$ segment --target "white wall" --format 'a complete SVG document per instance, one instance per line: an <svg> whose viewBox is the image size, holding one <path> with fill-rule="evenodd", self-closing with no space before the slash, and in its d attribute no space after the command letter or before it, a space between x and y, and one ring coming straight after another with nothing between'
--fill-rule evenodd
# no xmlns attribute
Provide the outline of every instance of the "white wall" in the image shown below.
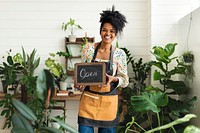
<svg viewBox="0 0 200 133"><path fill-rule="evenodd" d="M37 49L37 53L40 58L41 56L41 62L40 69L44 68L44 61L47 57L49 52L55 52L59 51L64 50L64 38L67 33L65 33L61 30L61 26L62 22L67 21L71 18L76 19L76 22L82 26L84 30L80 30L77 32L78 36L84 36L85 32L87 32L88 36L95 36L97 42L100 40L99 31L99 14L101 11L111 7L114 4L117 10L121 11L127 18L128 22L127 26L124 30L124 35L119 44L121 47L126 46L136 55L143 56L145 57L147 55L142 51L146 50L146 27L147 29L146 20L146 0L124 0L126 1L118 0L98 0L94 1L90 0L39 0L27 0L29 1L21 0L0 0L0 40L1 44L0 57L7 51L11 48L16 52L20 52L22 45L28 53L33 49Z"/></svg>
<svg viewBox="0 0 200 133"><path fill-rule="evenodd" d="M197 9L190 14L189 14L182 18L179 22L179 34L178 38L180 46L179 47L179 51L180 55L183 51L189 50L193 53L195 57L194 66L195 76L192 83L192 89L188 95L186 96L190 98L194 96L197 96L197 102L195 102L196 107L194 108L193 113L197 115L198 118L197 119L193 119L192 123L199 127L200 125L199 121L200 115L199 111L200 109L200 100L198 96L200 95L200 88L199 90L200 82L199 84L200 79L199 74L200 76L200 52L199 54L200 48L200 36L199 38L200 32L200 8ZM190 19L192 19L191 23L191 27L189 31ZM188 35L188 40L187 41L187 37ZM187 49L187 45L188 43L188 47ZM188 32L189 33L189 37L188 34Z"/></svg>
<svg viewBox="0 0 200 133"><path fill-rule="evenodd" d="M151 30L150 34L151 38L151 47L155 46L156 45L164 46L165 45L168 43L178 43L178 21L184 16L189 13L193 10L199 7L199 0L155 0L151 0ZM151 78L151 81L152 85L158 86L160 84L157 82L153 81L153 78ZM175 52L175 54L178 54L178 48ZM150 59L154 59L153 55ZM153 73L154 69L154 67L152 70Z"/></svg>
<svg viewBox="0 0 200 133"><path fill-rule="evenodd" d="M62 22L67 21L71 18L75 19L77 23L83 27L83 30L79 30L77 33L78 36L84 36L85 32L87 32L87 35L91 37L95 37L97 42L100 40L99 31L99 21L100 13L108 8L111 8L113 4L115 5L117 10L121 11L127 18L128 23L124 30L123 38L119 42L119 47L126 47L132 52L134 56L138 57L142 57L147 60L148 51L147 36L147 0L0 0L0 63L4 60L1 57L6 54L9 49L13 49L12 53L21 52L21 46L25 47L25 51L29 53L35 48L37 51L37 56L41 58L41 62L36 74L45 67L44 62L47 58L49 53L54 52L61 51L65 51L64 39L67 34L62 31L61 28ZM78 102L68 102L67 106L69 110L67 112L72 114L67 114L69 120L71 124L75 127L78 125L76 124L77 114ZM59 60L64 64L64 58Z"/></svg>
<svg viewBox="0 0 200 133"><path fill-rule="evenodd" d="M0 57L6 54L5 52L12 48L13 54L17 52L21 52L21 47L22 45L29 54L34 48L37 50L37 56L41 58L41 62L39 67L36 71L36 74L45 67L44 62L47 58L49 53L54 52L61 51L65 51L64 42L64 38L69 33L66 33L61 30L61 26L62 22L66 22L71 18L76 19L76 22L81 25L83 29L76 32L79 36L84 36L86 31L88 36L95 37L98 42L100 39L99 32L99 28L100 24L99 21L100 13L108 8L111 8L113 4L115 5L117 10L121 11L127 18L128 23L124 30L124 34L119 40L119 47L127 47L133 54L137 58L142 57L144 61L148 60L149 43L147 43L147 0L94 0L96 1L88 0L22 0L0 0L0 47L1 45L0 53ZM64 65L64 58L60 58L60 59ZM1 57L0 62L1 64Z"/></svg>

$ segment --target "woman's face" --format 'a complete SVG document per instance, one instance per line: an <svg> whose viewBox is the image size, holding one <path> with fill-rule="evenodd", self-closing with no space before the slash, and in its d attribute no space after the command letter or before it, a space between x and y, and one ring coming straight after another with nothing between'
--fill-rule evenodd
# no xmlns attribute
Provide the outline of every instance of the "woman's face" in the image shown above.
<svg viewBox="0 0 200 133"><path fill-rule="evenodd" d="M105 44L111 44L113 40L114 40L116 36L116 32L113 26L109 23L104 23L104 24L101 30L100 35L101 33L102 42Z"/></svg>

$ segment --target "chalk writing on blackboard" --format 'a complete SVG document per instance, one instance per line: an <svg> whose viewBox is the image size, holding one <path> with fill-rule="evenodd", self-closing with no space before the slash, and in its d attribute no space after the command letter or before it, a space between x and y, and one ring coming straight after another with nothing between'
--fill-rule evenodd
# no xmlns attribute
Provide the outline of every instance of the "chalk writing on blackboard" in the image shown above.
<svg viewBox="0 0 200 133"><path fill-rule="evenodd" d="M76 63L74 69L75 67L75 71L74 80L75 85L104 85L106 82L106 74L105 76L106 72L105 70L106 68L105 63L101 62L95 62L91 63Z"/></svg>

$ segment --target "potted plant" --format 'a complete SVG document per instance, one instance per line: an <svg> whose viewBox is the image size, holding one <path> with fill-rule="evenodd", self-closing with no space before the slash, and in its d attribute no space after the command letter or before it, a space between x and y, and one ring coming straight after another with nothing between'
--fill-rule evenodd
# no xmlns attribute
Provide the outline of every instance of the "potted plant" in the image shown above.
<svg viewBox="0 0 200 133"><path fill-rule="evenodd" d="M122 93L123 101L121 105L120 119L119 128L118 126L119 131L124 133L126 125L130 121L133 115L136 121L138 120L138 116L142 116L137 112L135 112L132 108L131 101L131 97L136 95L140 95L141 93L145 91L145 87L149 84L148 79L150 75L151 65L150 66L148 62L143 62L143 58L137 59L133 57L130 52L127 48L123 47L120 49L123 49L126 54L127 58L127 64L131 66L132 67L132 71L134 74L134 76L129 77L129 86L123 89L122 88ZM117 43L116 44L117 46Z"/></svg>
<svg viewBox="0 0 200 133"><path fill-rule="evenodd" d="M173 127L183 123L190 121L191 117L192 118L198 117L194 114L186 114L184 117L180 118L177 119L167 124L153 128L154 129L148 130L148 131L144 129L136 122L135 121L134 117L132 117L132 121L127 124L127 129L126 127L125 133L129 132L128 133L134 132L132 133L139 133L139 132L131 129L130 130L131 126L135 125L139 127L139 129L140 127L142 131L146 133L152 133L161 131L159 132L162 133L163 130L170 129L170 128L173 129L175 128ZM191 125L190 125L186 127L185 126L184 133L189 133L194 132L198 133L200 130L199 128ZM174 130L172 131L176 133L176 131Z"/></svg>
<svg viewBox="0 0 200 133"><path fill-rule="evenodd" d="M54 76L56 79L56 84L61 87L59 88L62 90L66 90L67 88L67 82L64 81L66 80L68 76L67 77L66 69L59 63L58 62L55 57L57 55L53 53L50 53L51 58L50 56L45 62L45 64L50 71Z"/></svg>
<svg viewBox="0 0 200 133"><path fill-rule="evenodd" d="M53 128L60 129L60 124L56 121L52 119L49 121L51 121L51 125ZM62 121L63 123L65 119L64 116L58 115L53 118L56 118L58 120Z"/></svg>
<svg viewBox="0 0 200 133"><path fill-rule="evenodd" d="M26 104L30 107L33 107L34 111L35 112L39 113L41 108L38 103L42 103L39 100L37 104L35 100L38 100L36 91L36 76L33 76L34 70L38 67L40 59L40 58L35 59L35 54L36 50L34 49L31 53L30 55L26 54L22 46L22 50L23 54L19 53L17 53L13 56L11 56L11 49L8 53L7 60L7 62L4 62L2 66L0 67L1 75L5 80L3 81L5 82L4 87L7 88L7 86L11 87L16 90L16 94L15 92L13 96L7 93L5 96L5 98L0 101L0 107L2 107L2 111L1 116L5 116L5 122L3 128L9 128L11 125L11 120L14 110L12 103L11 104L12 98L18 96L20 87L21 89L21 101L25 103L27 103L27 98L28 96L31 100L30 104ZM9 78L4 78L7 77Z"/></svg>
<svg viewBox="0 0 200 133"><path fill-rule="evenodd" d="M62 26L62 30L65 31L69 30L70 31L70 35L68 36L69 38L69 42L76 42L76 35L74 33L76 29L82 29L82 27L80 25L76 24L74 19L70 18L70 20L66 23L63 22Z"/></svg>
<svg viewBox="0 0 200 133"><path fill-rule="evenodd" d="M11 48L8 53L7 51L8 55L6 58L6 60L7 61L3 62L4 63L0 65L0 76L3 86L3 92L6 93L7 93L7 89L8 87L11 88L15 89L15 87L18 81L17 80L17 74L19 74L23 68L22 67L20 63L16 62L13 60L13 56L11 54L11 50L12 52Z"/></svg>
<svg viewBox="0 0 200 133"><path fill-rule="evenodd" d="M180 97L186 94L190 88L186 83L188 81L183 81L183 79L175 79L174 76L186 76L186 72L188 67L178 60L178 57L173 55L174 54L177 43L168 43L165 47L158 46L154 46L151 52L155 57L156 60L153 60L149 62L155 69L153 73L153 78L155 81L159 81L160 85L159 87L150 85L145 87L144 91L139 95L131 96L130 109L143 115L143 121L135 119L136 122L139 122L140 125L144 124L145 121L148 126L141 127L146 130L150 127L151 129L162 126L178 119L184 116L194 107L194 103L197 99L196 95L188 100L178 99L174 97ZM180 131L182 132L186 125L180 124L177 126L173 126L173 130ZM170 67L174 60L176 60L176 66ZM163 132L170 132L172 129L164 129Z"/></svg>
<svg viewBox="0 0 200 133"><path fill-rule="evenodd" d="M23 131L23 132L34 133L58 133L62 133L62 131L58 129L52 127L48 127L48 126L46 123L47 113L49 106L49 101L50 103L52 97L52 93L55 88L55 80L52 74L48 70L44 70L38 75L37 80L37 87L38 97L42 102L41 101L42 107L41 118L38 118L32 109L25 105L25 104L18 100L13 98L11 101L12 105L14 106L14 110L12 118L12 127L11 132L20 133ZM65 123L59 119L52 117L50 119L58 122L64 130L69 132L72 133L78 133L78 131L69 125Z"/></svg>
<svg viewBox="0 0 200 133"><path fill-rule="evenodd" d="M183 52L182 56L185 63L192 63L194 60L194 56L191 51L187 51Z"/></svg>

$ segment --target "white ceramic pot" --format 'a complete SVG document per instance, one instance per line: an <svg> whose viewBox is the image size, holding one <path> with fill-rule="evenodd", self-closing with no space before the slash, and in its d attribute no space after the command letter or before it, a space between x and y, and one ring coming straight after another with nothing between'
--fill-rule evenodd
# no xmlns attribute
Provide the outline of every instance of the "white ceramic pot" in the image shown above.
<svg viewBox="0 0 200 133"><path fill-rule="evenodd" d="M62 82L61 80L60 85L60 90L67 90L67 84L68 86L67 82Z"/></svg>
<svg viewBox="0 0 200 133"><path fill-rule="evenodd" d="M51 127L58 129L60 128L60 124L57 122L51 122Z"/></svg>
<svg viewBox="0 0 200 133"><path fill-rule="evenodd" d="M69 38L69 42L76 42L76 35L70 35L68 36Z"/></svg>

